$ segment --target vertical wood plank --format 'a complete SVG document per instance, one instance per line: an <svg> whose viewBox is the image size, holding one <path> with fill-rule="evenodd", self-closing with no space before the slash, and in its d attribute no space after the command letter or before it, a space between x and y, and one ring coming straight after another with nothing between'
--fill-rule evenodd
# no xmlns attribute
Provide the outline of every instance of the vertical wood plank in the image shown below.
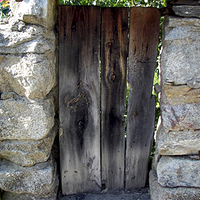
<svg viewBox="0 0 200 200"><path fill-rule="evenodd" d="M100 34L100 7L83 7L60 6L59 9L59 106L60 128L59 138L60 142L61 175L62 193L65 194L70 194L86 192L99 192L101 187L100 170L100 116L99 112L100 108L99 70Z"/></svg>
<svg viewBox="0 0 200 200"><path fill-rule="evenodd" d="M127 138L126 161L126 190L131 190L135 188L140 188L145 186L148 174L148 162L152 144L155 119L155 99L152 95L152 89L154 72L156 64L157 50L159 31L160 14L158 10L154 8L130 8L130 32L129 55L128 78L130 89L127 118Z"/></svg>
<svg viewBox="0 0 200 200"><path fill-rule="evenodd" d="M124 119L126 99L126 79L127 57L127 47L128 13L128 8L103 8L102 11L101 51L101 122L102 124L101 128L102 155L102 185L109 190L124 190L124 167L125 137Z"/></svg>

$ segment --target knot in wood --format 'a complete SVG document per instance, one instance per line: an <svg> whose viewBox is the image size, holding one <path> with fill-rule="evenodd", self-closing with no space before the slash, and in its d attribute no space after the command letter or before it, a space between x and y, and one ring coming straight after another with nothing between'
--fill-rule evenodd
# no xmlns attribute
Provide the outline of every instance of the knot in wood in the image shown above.
<svg viewBox="0 0 200 200"><path fill-rule="evenodd" d="M111 48L112 46L112 42L108 42L107 45L108 48Z"/></svg>
<svg viewBox="0 0 200 200"><path fill-rule="evenodd" d="M112 78L113 82L115 80L116 76L114 73L111 78Z"/></svg>
<svg viewBox="0 0 200 200"><path fill-rule="evenodd" d="M136 118L137 117L137 113L136 110L133 114L133 118Z"/></svg>

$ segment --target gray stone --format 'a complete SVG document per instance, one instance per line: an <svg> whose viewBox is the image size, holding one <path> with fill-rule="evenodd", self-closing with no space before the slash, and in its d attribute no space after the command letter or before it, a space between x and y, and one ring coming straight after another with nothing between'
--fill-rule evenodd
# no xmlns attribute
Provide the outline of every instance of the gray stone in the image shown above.
<svg viewBox="0 0 200 200"><path fill-rule="evenodd" d="M158 182L161 186L166 187L199 187L200 189L200 160L193 160L186 156L184 157L178 157L162 156L159 161L157 166L157 170Z"/></svg>
<svg viewBox="0 0 200 200"><path fill-rule="evenodd" d="M173 188L163 187L159 184L157 178L156 173L153 169L151 172L150 170L149 184L150 182L150 190L151 200L199 200L200 198L200 188L193 188L187 187L189 188L181 187Z"/></svg>
<svg viewBox="0 0 200 200"><path fill-rule="evenodd" d="M55 48L55 36L53 31L50 31L40 26L34 25L29 25L25 26L25 25L17 21L11 21L9 25L0 25L0 53L10 53L14 54L18 53L44 53L48 51L50 51L54 52Z"/></svg>
<svg viewBox="0 0 200 200"><path fill-rule="evenodd" d="M181 130L190 129L194 130L196 129L200 129L200 111L199 113L200 108L200 104L191 104L171 105L169 104L165 105L161 104L162 123L165 128L169 130L177 130L177 131Z"/></svg>
<svg viewBox="0 0 200 200"><path fill-rule="evenodd" d="M177 41L175 40L181 40L181 41L186 40L188 42L192 42L192 40L196 40L199 41L200 39L198 37L200 33L199 29L200 23L199 19L193 18L182 18L178 17L166 16L164 20L164 26L163 35L164 37L162 38L163 42L167 42L165 41L172 42L173 42L174 39L175 44L180 45L180 41ZM191 44L193 43L189 43Z"/></svg>
<svg viewBox="0 0 200 200"><path fill-rule="evenodd" d="M15 97L15 93L11 92L5 92L7 93L2 93L0 97L1 100L12 99L16 98Z"/></svg>
<svg viewBox="0 0 200 200"><path fill-rule="evenodd" d="M43 163L30 167L23 167L16 165L15 164L5 160L1 160L0 163L0 188L6 191L19 194L27 194L40 195L42 196L50 193L56 189L58 185L58 181L56 165L51 158L48 162Z"/></svg>
<svg viewBox="0 0 200 200"><path fill-rule="evenodd" d="M174 131L165 132L160 129L161 130L157 132L157 136L156 140L157 144L157 148L159 155L182 155L199 154L200 146L200 130L194 130L196 131L190 130L186 131L182 131L172 132Z"/></svg>
<svg viewBox="0 0 200 200"><path fill-rule="evenodd" d="M169 17L165 17L163 33L163 48L161 56L161 75L162 85L165 83L172 83L175 85L183 85L187 84L188 80L200 78L200 70L199 66L200 60L200 56L199 52L200 48L200 20L196 18L183 18Z"/></svg>
<svg viewBox="0 0 200 200"><path fill-rule="evenodd" d="M24 0L21 2L19 2L19 3L14 0L10 0L10 5L13 15L17 18L27 23L36 24L38 24L46 27L47 28L53 28L53 27L55 23L56 0Z"/></svg>
<svg viewBox="0 0 200 200"><path fill-rule="evenodd" d="M200 5L199 1L197 0L170 0L170 4L173 5Z"/></svg>
<svg viewBox="0 0 200 200"><path fill-rule="evenodd" d="M186 5L188 6L184 5L181 5L177 6L173 6L172 10L173 10L175 14L180 16L187 17L196 17L200 18L200 6L192 6Z"/></svg>
<svg viewBox="0 0 200 200"><path fill-rule="evenodd" d="M34 99L38 98L42 99L46 97L46 96L50 91L56 84L56 74L55 63L56 61L54 53L49 52L44 54L27 54L19 56L9 55L3 57L0 61L0 88L1 92L7 92L11 91L11 89L21 96L25 96L30 99Z"/></svg>
<svg viewBox="0 0 200 200"><path fill-rule="evenodd" d="M187 81L187 85L191 88L200 88L200 78L195 78L197 79L192 79Z"/></svg>
<svg viewBox="0 0 200 200"><path fill-rule="evenodd" d="M25 99L16 99L0 100L0 141L3 140L38 140L42 139L47 136L47 135L54 125L54 113L55 115L54 106L54 100L53 96L43 100L37 101L32 101Z"/></svg>
<svg viewBox="0 0 200 200"><path fill-rule="evenodd" d="M2 200L57 200L57 187L55 187L55 191L52 192L46 195L42 195L38 196L39 195L25 194L20 194L9 192L5 192L3 195Z"/></svg>
<svg viewBox="0 0 200 200"><path fill-rule="evenodd" d="M0 142L0 157L1 157L14 163L18 165L25 166L32 166L39 163L47 161L51 153L52 146L56 135L58 126L55 126L45 138L41 140L37 141L27 140L28 141L12 140L7 140Z"/></svg>

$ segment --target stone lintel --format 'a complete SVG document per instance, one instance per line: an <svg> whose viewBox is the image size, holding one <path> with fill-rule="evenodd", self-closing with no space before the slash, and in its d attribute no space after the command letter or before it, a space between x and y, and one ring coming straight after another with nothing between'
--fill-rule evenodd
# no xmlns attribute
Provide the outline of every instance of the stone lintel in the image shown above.
<svg viewBox="0 0 200 200"><path fill-rule="evenodd" d="M179 16L186 17L192 17L190 18L195 17L200 18L200 6L183 5L177 5L179 6L173 6L173 8L172 8L175 14Z"/></svg>

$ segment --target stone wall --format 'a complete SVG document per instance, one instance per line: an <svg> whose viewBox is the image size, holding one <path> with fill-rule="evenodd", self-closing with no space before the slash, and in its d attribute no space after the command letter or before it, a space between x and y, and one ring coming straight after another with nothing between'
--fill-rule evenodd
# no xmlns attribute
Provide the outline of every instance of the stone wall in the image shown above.
<svg viewBox="0 0 200 200"><path fill-rule="evenodd" d="M56 38L54 32L56 4L56 0L24 0L18 3L11 0L12 14L7 23L0 23L0 178L0 189L4 191L3 200L40 200L56 200L58 185L57 167L51 152L53 143L57 133L58 125L55 121L55 112L57 105L57 72L55 51L56 47ZM200 89L200 22L199 18L200 8L198 1L172 0L174 16L166 16L164 21L163 36L163 48L161 58L161 85L162 89L160 102L161 106L161 122L157 131L156 144L156 154L154 158L153 168L150 173L151 200L189 200L200 200Z"/></svg>
<svg viewBox="0 0 200 200"><path fill-rule="evenodd" d="M160 102L161 106L161 122L158 129L156 139L157 148L154 160L153 169L150 173L150 179L151 199L154 200L199 200L200 198L200 18L200 6L198 1L185 1L172 1L174 16L165 16L163 28L163 49L161 55L161 85L162 89Z"/></svg>
<svg viewBox="0 0 200 200"><path fill-rule="evenodd" d="M58 125L54 120L56 107L57 95L56 90L57 80L56 53L55 55L56 43L56 38L54 32L56 4L55 0L24 0L21 2L16 2L12 0L10 2L12 13L7 23L0 23L0 178L0 188L4 191L3 200L13 200L46 199L51 200L56 199L58 184L57 168L54 160L51 154L52 146L57 133Z"/></svg>

